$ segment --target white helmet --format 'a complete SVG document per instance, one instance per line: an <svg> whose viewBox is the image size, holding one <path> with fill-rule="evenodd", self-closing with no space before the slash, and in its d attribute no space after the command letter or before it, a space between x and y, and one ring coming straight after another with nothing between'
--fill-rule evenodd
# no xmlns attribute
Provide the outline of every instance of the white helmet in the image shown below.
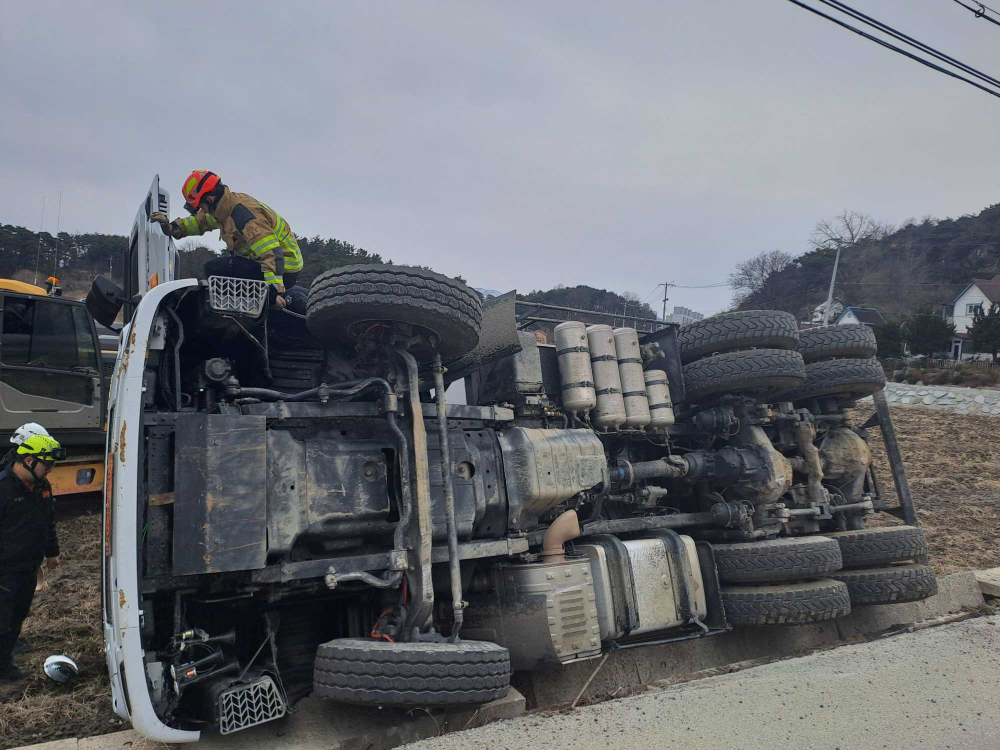
<svg viewBox="0 0 1000 750"><path fill-rule="evenodd" d="M53 655L46 658L43 667L43 671L49 678L58 683L63 684L73 681L79 674L79 666L74 660L67 656L63 655Z"/></svg>
<svg viewBox="0 0 1000 750"><path fill-rule="evenodd" d="M20 446L30 437L37 435L41 435L47 437L51 437L47 430L39 424L34 422L27 423L19 427L10 438L10 442L15 445Z"/></svg>

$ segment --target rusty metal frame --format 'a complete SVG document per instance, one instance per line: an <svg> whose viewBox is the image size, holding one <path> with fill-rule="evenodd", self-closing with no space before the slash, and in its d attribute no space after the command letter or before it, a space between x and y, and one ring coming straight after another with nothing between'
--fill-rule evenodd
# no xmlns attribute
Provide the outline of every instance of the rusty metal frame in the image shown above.
<svg viewBox="0 0 1000 750"><path fill-rule="evenodd" d="M891 471L901 508L888 508L884 511L902 518L907 524L919 527L920 525L905 469L884 389L873 394L876 413L862 426L867 427L878 426L883 438Z"/></svg>

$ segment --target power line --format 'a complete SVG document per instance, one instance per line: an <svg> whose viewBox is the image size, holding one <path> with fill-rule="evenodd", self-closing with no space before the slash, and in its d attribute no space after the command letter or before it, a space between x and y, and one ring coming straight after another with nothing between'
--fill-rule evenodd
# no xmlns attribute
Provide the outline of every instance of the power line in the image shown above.
<svg viewBox="0 0 1000 750"><path fill-rule="evenodd" d="M700 289L724 287L731 286L731 282L725 281L726 282L709 283L711 284L688 286L686 285L670 284L676 288L691 289Z"/></svg>
<svg viewBox="0 0 1000 750"><path fill-rule="evenodd" d="M971 12L978 18L982 18L996 25L1000 26L1000 22L988 16L987 11L994 13L996 15L1000 15L1000 13L981 3L977 2L975 4L979 6L979 9L970 6L959 0L953 0L953 1Z"/></svg>
<svg viewBox="0 0 1000 750"><path fill-rule="evenodd" d="M839 0L818 0L823 4L841 11L847 15L868 25L894 38L918 49L941 61L952 65L994 86L1000 86L1000 80L988 75L897 30L863 13L852 8Z"/></svg>
<svg viewBox="0 0 1000 750"><path fill-rule="evenodd" d="M817 15L882 46L887 48L941 73L969 84L995 97L1000 98L1000 91L996 91L932 63L927 60L889 43L862 30L848 24L798 0L788 0L789 2Z"/></svg>

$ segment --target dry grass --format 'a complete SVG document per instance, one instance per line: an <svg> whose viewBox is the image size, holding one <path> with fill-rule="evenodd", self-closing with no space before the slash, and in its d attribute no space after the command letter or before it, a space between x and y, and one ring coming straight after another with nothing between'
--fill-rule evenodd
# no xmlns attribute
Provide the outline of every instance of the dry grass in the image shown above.
<svg viewBox="0 0 1000 750"><path fill-rule="evenodd" d="M940 575L970 568L986 568L1000 566L1000 545L996 544L1000 522L1000 419L992 416L960 415L941 411L916 408L893 408L892 414L907 474L921 524L928 540L931 564ZM871 430L871 442L876 469L885 494L895 503L896 495L878 428ZM869 525L888 525L902 523L891 516L879 514ZM872 407L855 411L856 423L861 424L872 413Z"/></svg>
<svg viewBox="0 0 1000 750"><path fill-rule="evenodd" d="M62 548L61 567L47 574L47 589L36 594L29 619L25 623L23 635L36 646L36 651L17 658L19 664L32 673L26 682L0 687L0 748L9 748L63 738L101 734L126 728L112 711L107 673L104 659L100 607L101 522L98 499L60 499L60 514L84 512L76 517L62 517L58 525ZM61 686L47 679L42 672L43 659L52 654L65 654L75 659L81 668L80 678L71 685Z"/></svg>

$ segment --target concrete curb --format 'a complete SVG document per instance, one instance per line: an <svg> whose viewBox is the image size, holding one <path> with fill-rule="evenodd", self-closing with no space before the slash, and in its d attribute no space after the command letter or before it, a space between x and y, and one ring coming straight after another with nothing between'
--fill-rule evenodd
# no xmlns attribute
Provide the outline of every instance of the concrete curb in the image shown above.
<svg viewBox="0 0 1000 750"><path fill-rule="evenodd" d="M976 610L985 603L975 571L966 571L938 578L939 594L921 602L856 608L847 618L812 625L783 627L745 627L714 637L612 652L582 697L585 704L642 691L650 686L683 682L705 676L705 672L736 671L745 667L860 640L917 623L955 613ZM284 719L228 736L204 735L198 746L200 750L269 750L273 748L293 750L383 750L495 721L517 717L527 709L550 709L569 705L602 660L596 659L570 666L541 669L520 678L505 698L474 710L433 716L422 710L406 712L340 705L309 698L296 705L294 713ZM57 740L14 750L165 750L168 746L151 742L133 730L86 738Z"/></svg>
<svg viewBox="0 0 1000 750"><path fill-rule="evenodd" d="M981 591L985 596L996 597L1000 597L1000 567L975 571L976 578Z"/></svg>

